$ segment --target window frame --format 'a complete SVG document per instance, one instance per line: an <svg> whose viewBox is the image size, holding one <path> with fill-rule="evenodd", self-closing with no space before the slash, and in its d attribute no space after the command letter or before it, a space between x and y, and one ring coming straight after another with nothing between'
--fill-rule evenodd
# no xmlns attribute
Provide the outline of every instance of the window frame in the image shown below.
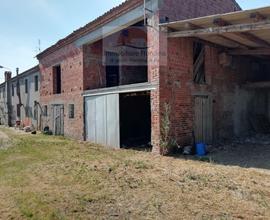
<svg viewBox="0 0 270 220"><path fill-rule="evenodd" d="M29 86L28 79L25 79L24 83L25 89L25 94L28 94L29 90L29 88L28 84Z"/></svg>
<svg viewBox="0 0 270 220"><path fill-rule="evenodd" d="M69 119L75 119L75 105L73 104L69 104L68 107L68 113Z"/></svg>
<svg viewBox="0 0 270 220"><path fill-rule="evenodd" d="M36 75L34 77L34 83L36 93L38 90L39 92L39 77L40 76Z"/></svg>
<svg viewBox="0 0 270 220"><path fill-rule="evenodd" d="M53 83L53 94L57 95L58 94L62 94L62 71L61 64L57 64L59 65L56 65L52 67L53 69L53 81L52 79Z"/></svg>
<svg viewBox="0 0 270 220"><path fill-rule="evenodd" d="M48 117L48 107L49 106L45 105L43 107L43 115L44 117Z"/></svg>
<svg viewBox="0 0 270 220"><path fill-rule="evenodd" d="M13 91L11 91L12 95L13 98L15 95L15 91L14 84L13 82L11 88L12 86L11 90Z"/></svg>

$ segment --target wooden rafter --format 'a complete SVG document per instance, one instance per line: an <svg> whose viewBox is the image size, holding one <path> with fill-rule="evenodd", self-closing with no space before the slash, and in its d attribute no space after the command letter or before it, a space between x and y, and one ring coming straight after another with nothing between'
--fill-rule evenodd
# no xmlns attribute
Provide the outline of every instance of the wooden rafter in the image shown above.
<svg viewBox="0 0 270 220"><path fill-rule="evenodd" d="M245 39L247 39L247 40L255 43L262 46L266 47L270 47L270 43L269 43L254 35L250 33L246 32L235 32L237 33L233 33L233 34ZM216 25L221 27L226 26L232 26L233 24L221 18L217 18L219 19L215 19L213 23ZM257 13L256 16L259 16ZM255 16L254 14L253 16Z"/></svg>
<svg viewBox="0 0 270 220"><path fill-rule="evenodd" d="M238 45L238 47L247 49L250 48L246 45L242 43L237 41L225 36L221 35L219 35L219 37L225 40L233 43ZM201 29L205 28L191 23L189 22L185 24L187 28L195 30L197 29Z"/></svg>
<svg viewBox="0 0 270 220"><path fill-rule="evenodd" d="M258 12L254 12L256 13L251 13L250 16L251 20L252 18L254 22L257 22L262 21L267 19L267 17Z"/></svg>
<svg viewBox="0 0 270 220"><path fill-rule="evenodd" d="M182 31L178 31L169 33L168 36L173 38L176 37L193 37L206 36L223 34L227 33L244 32L260 30L269 30L270 28L270 19L267 19L267 20L260 22L253 23L239 24L232 25L219 27L212 27L201 29Z"/></svg>

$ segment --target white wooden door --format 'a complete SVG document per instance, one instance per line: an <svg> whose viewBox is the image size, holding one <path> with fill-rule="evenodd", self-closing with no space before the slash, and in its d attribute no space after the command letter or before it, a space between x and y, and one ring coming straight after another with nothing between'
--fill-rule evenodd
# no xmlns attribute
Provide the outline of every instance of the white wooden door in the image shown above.
<svg viewBox="0 0 270 220"><path fill-rule="evenodd" d="M110 94L108 95L93 96L85 98L85 122L86 140L95 143L114 148L120 148L120 139L119 116L119 94Z"/></svg>

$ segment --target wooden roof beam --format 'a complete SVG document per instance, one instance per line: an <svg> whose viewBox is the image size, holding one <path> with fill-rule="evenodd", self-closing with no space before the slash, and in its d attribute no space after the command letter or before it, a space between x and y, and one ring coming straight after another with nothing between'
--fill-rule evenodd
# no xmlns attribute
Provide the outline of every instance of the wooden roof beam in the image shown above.
<svg viewBox="0 0 270 220"><path fill-rule="evenodd" d="M233 33L236 35L240 37L248 40L262 46L266 47L270 47L270 43L269 43L266 41L252 34L247 32L242 32L244 33L238 32L240 33ZM218 26L231 26L234 25L225 20L221 18L217 18L219 19L215 19L213 23Z"/></svg>
<svg viewBox="0 0 270 220"><path fill-rule="evenodd" d="M250 14L250 18L253 19L254 22L257 22L262 21L267 19L267 17L258 12L257 12Z"/></svg>
<svg viewBox="0 0 270 220"><path fill-rule="evenodd" d="M234 40L225 36L221 35L219 35L219 37L225 39L223 40L229 41L233 43L238 45L238 47L247 49L250 48L246 45L240 42ZM204 27L197 25L196 25L192 23L189 22L185 24L186 28L193 29L193 30L198 29L203 29Z"/></svg>
<svg viewBox="0 0 270 220"><path fill-rule="evenodd" d="M255 23L239 24L232 25L219 27L212 27L201 29L181 31L179 31L168 33L168 37L174 38L177 37L196 37L205 36L216 35L220 35L228 33L243 32L261 30L270 30L270 19L267 19L267 20L260 22Z"/></svg>

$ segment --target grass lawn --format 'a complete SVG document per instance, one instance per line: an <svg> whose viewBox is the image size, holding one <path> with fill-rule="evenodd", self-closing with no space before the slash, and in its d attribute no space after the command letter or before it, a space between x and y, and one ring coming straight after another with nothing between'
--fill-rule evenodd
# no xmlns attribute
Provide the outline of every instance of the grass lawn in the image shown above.
<svg viewBox="0 0 270 220"><path fill-rule="evenodd" d="M39 135L22 135L11 130L1 128L0 130L8 135L12 142L7 149L0 149L0 219L121 219L270 219L270 171L257 169L246 169L238 167L223 166L214 164L190 160L161 157L148 153L123 150L116 151L105 149L99 146L69 140L62 138Z"/></svg>

